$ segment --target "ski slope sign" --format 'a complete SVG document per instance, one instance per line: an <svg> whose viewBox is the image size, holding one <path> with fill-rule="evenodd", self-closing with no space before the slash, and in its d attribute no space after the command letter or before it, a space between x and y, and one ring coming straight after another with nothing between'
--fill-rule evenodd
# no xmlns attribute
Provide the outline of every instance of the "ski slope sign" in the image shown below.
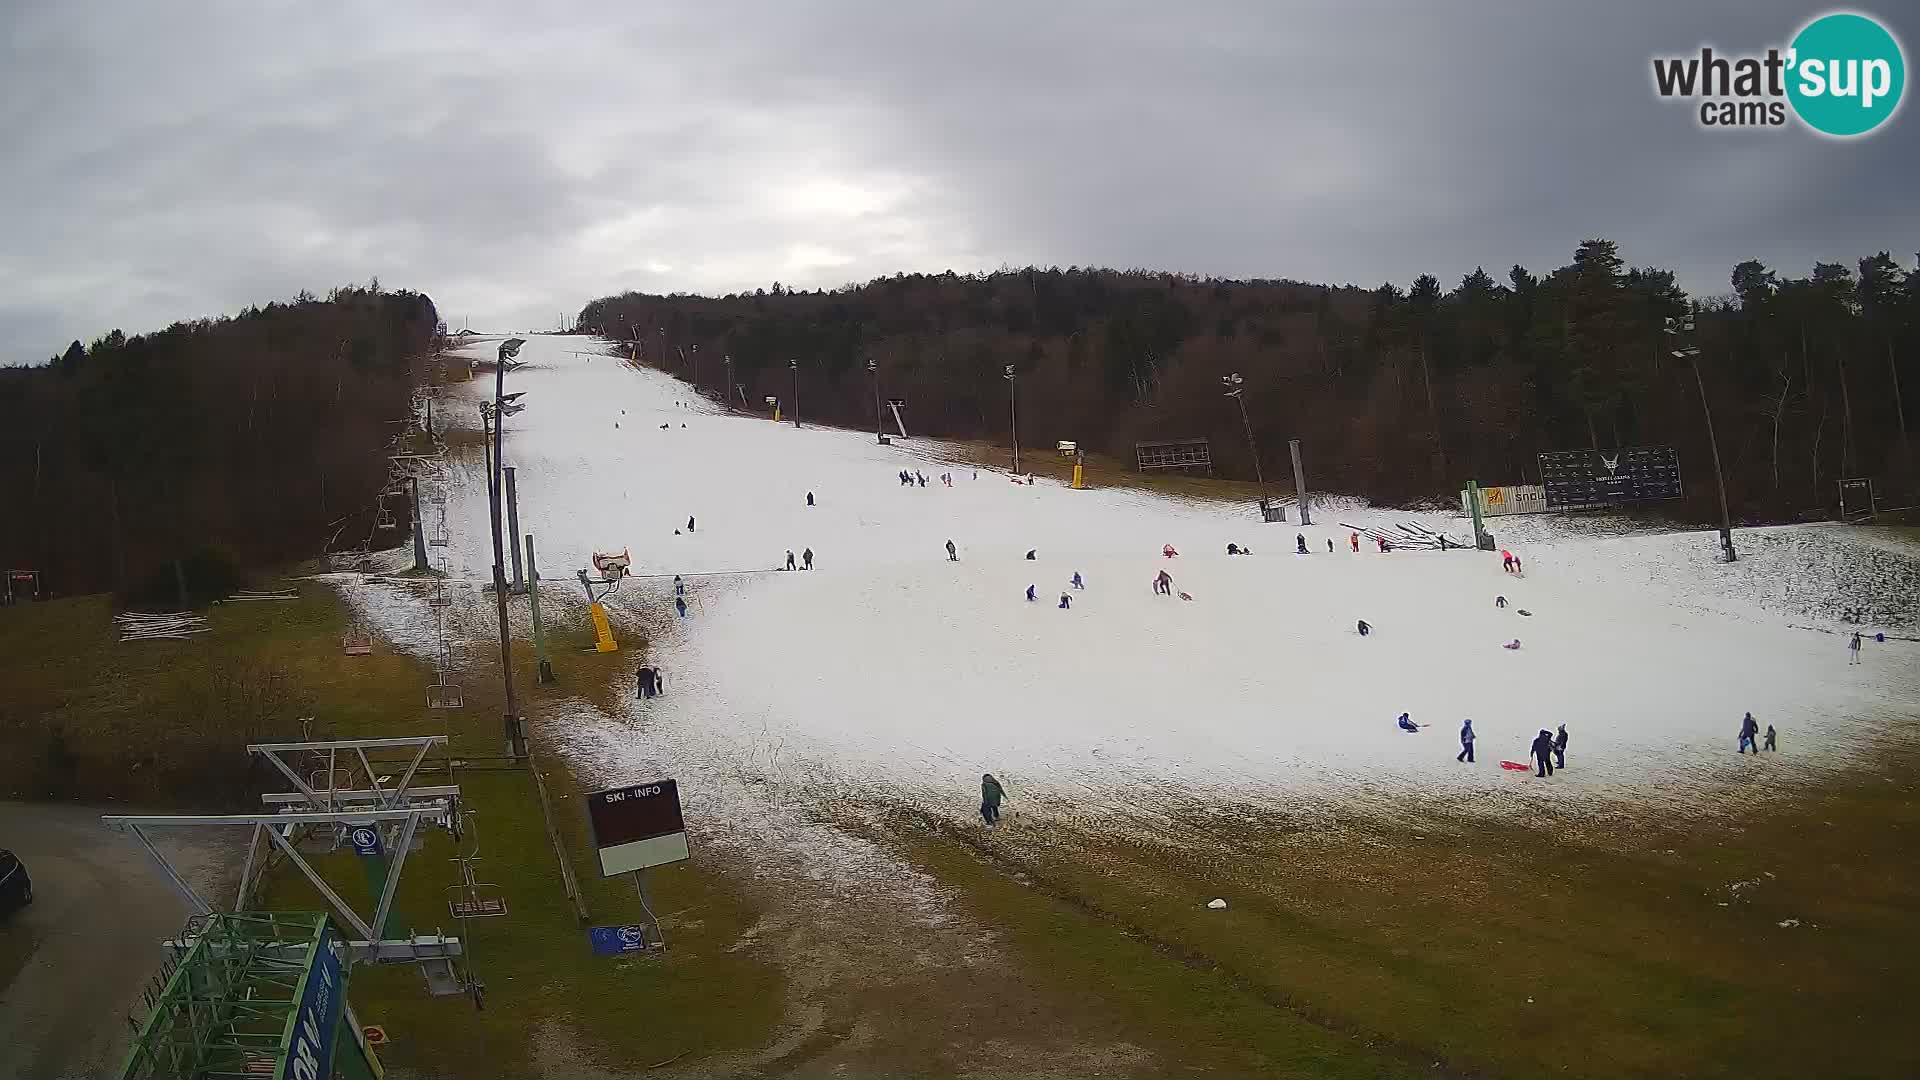
<svg viewBox="0 0 1920 1080"><path fill-rule="evenodd" d="M1547 510L1572 510L1618 506L1638 502L1674 499L1683 495L1677 452L1671 447L1645 447L1607 450L1594 449L1541 453L1539 459Z"/></svg>
<svg viewBox="0 0 1920 1080"><path fill-rule="evenodd" d="M676 780L666 779L589 793L587 800L590 822L604 878L655 866L685 860L690 857Z"/></svg>

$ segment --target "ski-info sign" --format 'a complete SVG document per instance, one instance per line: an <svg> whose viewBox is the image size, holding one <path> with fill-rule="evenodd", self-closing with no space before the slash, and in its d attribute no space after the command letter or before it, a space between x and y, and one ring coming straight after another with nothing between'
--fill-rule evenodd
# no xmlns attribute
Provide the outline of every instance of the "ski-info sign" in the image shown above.
<svg viewBox="0 0 1920 1080"><path fill-rule="evenodd" d="M656 866L690 858L676 780L667 779L594 792L587 796L588 809L603 876L608 877Z"/></svg>

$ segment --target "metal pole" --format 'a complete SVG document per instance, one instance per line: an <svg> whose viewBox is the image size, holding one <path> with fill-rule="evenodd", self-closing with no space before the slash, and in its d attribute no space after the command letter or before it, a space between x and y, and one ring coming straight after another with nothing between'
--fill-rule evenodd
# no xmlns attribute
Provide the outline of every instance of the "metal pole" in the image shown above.
<svg viewBox="0 0 1920 1080"><path fill-rule="evenodd" d="M414 544L415 571L424 573L429 567L422 523L418 481L417 477L409 477L411 491L413 546Z"/></svg>
<svg viewBox="0 0 1920 1080"><path fill-rule="evenodd" d="M1010 420L1010 435L1012 454L1012 470L1015 475L1021 474L1017 424L1017 378L1013 367L1010 363L1006 368L1005 374L1009 384Z"/></svg>
<svg viewBox="0 0 1920 1080"><path fill-rule="evenodd" d="M510 556L512 572L511 591L516 594L524 593L525 587L522 575L521 554L517 540L521 535L518 525L516 471L516 467L507 467L503 470L505 479L507 521L508 525L507 536L513 540Z"/></svg>
<svg viewBox="0 0 1920 1080"><path fill-rule="evenodd" d="M1244 396L1236 390L1232 395L1235 399L1243 418L1243 424L1249 443L1256 471L1257 482L1259 486L1263 503L1267 501L1267 488L1260 456L1248 413L1244 404Z"/></svg>
<svg viewBox="0 0 1920 1080"><path fill-rule="evenodd" d="M1697 366L1697 349L1689 349L1688 358L1701 398L1714 465L1721 518L1721 541L1727 562L1737 561L1737 555L1732 539L1730 517L1721 464L1710 408L1708 404L1703 380Z"/></svg>
<svg viewBox="0 0 1920 1080"><path fill-rule="evenodd" d="M872 376L874 403L876 418L876 442L882 444L886 442L883 427L877 360L869 359L868 368Z"/></svg>
<svg viewBox="0 0 1920 1080"><path fill-rule="evenodd" d="M1296 485L1300 521L1301 525L1312 525L1309 505L1310 501L1304 478L1304 472L1299 439L1290 439L1289 445Z"/></svg>
<svg viewBox="0 0 1920 1080"><path fill-rule="evenodd" d="M734 388L733 365L730 354L725 354L724 359L726 374L726 385L723 389L723 401L729 412L733 411Z"/></svg>
<svg viewBox="0 0 1920 1080"><path fill-rule="evenodd" d="M798 430L801 426L798 387L798 363L796 359L789 362L792 371L793 395L792 411L794 425Z"/></svg>
<svg viewBox="0 0 1920 1080"><path fill-rule="evenodd" d="M526 749L519 726L517 697L513 683L510 647L510 635L507 608L507 585L504 574L505 560L500 509L501 495L498 483L489 482L490 529L494 557L492 572L497 614L500 657L505 698L503 725L509 755L516 759L524 759ZM494 432L494 459L498 461L500 450L500 426L496 397Z"/></svg>
<svg viewBox="0 0 1920 1080"><path fill-rule="evenodd" d="M534 534L528 533L525 537L527 569L527 590L530 602L532 625L538 663L538 682L542 685L552 685L556 682L549 660L540 609L539 578L535 557Z"/></svg>

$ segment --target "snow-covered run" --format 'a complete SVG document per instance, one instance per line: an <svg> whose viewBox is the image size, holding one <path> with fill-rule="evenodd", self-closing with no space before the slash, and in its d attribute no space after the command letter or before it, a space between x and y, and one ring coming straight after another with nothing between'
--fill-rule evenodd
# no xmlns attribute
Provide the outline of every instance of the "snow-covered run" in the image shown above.
<svg viewBox="0 0 1920 1080"><path fill-rule="evenodd" d="M1417 516L1389 510L1332 511L1316 526L1262 524L1251 508L1116 489L1080 491L952 464L924 439L879 446L871 434L724 415L667 375L627 367L590 338L533 336L507 381L528 406L506 424L506 461L518 468L521 530L537 533L546 596L565 591L593 550L631 550L634 576L608 604L651 607L673 628L648 654L665 672L667 695L610 718L585 710L566 744L593 776L640 780L665 767L714 784L814 791L823 802L870 792L968 816L984 771L1001 777L1015 806L1035 795L1054 805L1151 807L1157 801L1262 801L1328 793L1551 790L1558 797L1649 794L1705 760L1736 778L1735 734L1747 709L1798 758L1838 762L1889 716L1912 716L1920 694L1913 643L1868 644L1861 666L1849 666L1839 611L1865 605L1894 630L1914 612L1912 557L1873 547L1896 565L1895 589L1846 578L1847 552L1872 546L1839 526L1743 531L1751 557L1718 564L1711 532L1594 536L1560 518L1490 523L1524 561L1525 578L1504 575L1497 553L1349 550L1347 523L1385 525ZM487 565L484 488L476 474L450 492L455 573L478 581ZM1551 783L1501 770L1500 758L1524 760L1535 732L1567 724L1570 768ZM1457 731L1468 716L1480 735L1478 765L1456 763ZM492 391L490 376L449 390L464 410ZM671 575L687 580L689 615L672 616ZM1150 582L1163 569L1192 601L1154 594ZM1463 539L1471 528L1455 516L1418 518ZM811 548L815 570L775 569ZM1414 735L1394 727L1400 712L1429 727ZM900 469L924 472L929 486L901 486ZM1028 431L1041 447L1074 432ZM1228 542L1252 546L1251 557L1227 557ZM1810 588L1808 551L1825 553Z"/></svg>

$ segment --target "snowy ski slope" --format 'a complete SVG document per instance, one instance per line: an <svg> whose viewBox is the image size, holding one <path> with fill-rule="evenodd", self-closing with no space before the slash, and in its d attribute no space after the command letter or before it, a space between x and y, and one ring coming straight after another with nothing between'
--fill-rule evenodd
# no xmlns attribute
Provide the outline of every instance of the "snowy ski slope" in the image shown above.
<svg viewBox="0 0 1920 1080"><path fill-rule="evenodd" d="M943 465L920 440L881 448L870 435L725 416L666 375L627 368L588 338L530 338L508 389L526 391L527 410L508 421L506 459L518 468L522 530L538 533L542 573L554 590L597 549L631 549L635 576L609 604L670 606L670 575L686 576L693 610L650 655L666 672L668 695L617 718L583 714L569 746L611 781L662 769L835 793L881 792L968 814L982 771L1003 776L1013 796L1044 790L1060 800L1149 801L1157 794L1241 799L1388 788L1468 793L1536 782L1498 769L1500 757L1521 759L1538 728L1569 725L1571 768L1554 780L1565 791L1648 793L1708 754L1730 768L1743 709L1780 728L1784 747L1806 758L1857 749L1863 727L1916 712L1915 646L1889 642L1850 669L1841 637L1789 625L1838 626L1802 588L1805 549L1851 544L1850 529L1772 530L1800 540L1728 568L1713 561L1710 533L1591 538L1556 521L1494 523L1527 564L1524 581L1503 576L1497 554L1348 550L1343 527L1263 525L1250 509L1115 490L1080 491ZM485 576L485 486L476 472L452 492L455 573ZM1455 763L1459 722L1470 715L1481 738L1478 766ZM1165 568L1193 602L1153 595L1149 580ZM1413 515L1371 510L1330 514L1335 520L1387 524ZM1075 570L1087 581L1068 611L1055 606ZM813 572L771 571L810 546ZM492 391L490 377L454 389L474 402ZM1413 735L1393 727L1402 710L1431 728ZM928 488L900 486L900 468L926 472ZM1426 521L1462 537L1465 523L1431 516ZM1253 546L1253 557L1226 557L1228 541ZM1035 444L1073 434L1031 431ZM1301 531L1312 555L1291 553Z"/></svg>

